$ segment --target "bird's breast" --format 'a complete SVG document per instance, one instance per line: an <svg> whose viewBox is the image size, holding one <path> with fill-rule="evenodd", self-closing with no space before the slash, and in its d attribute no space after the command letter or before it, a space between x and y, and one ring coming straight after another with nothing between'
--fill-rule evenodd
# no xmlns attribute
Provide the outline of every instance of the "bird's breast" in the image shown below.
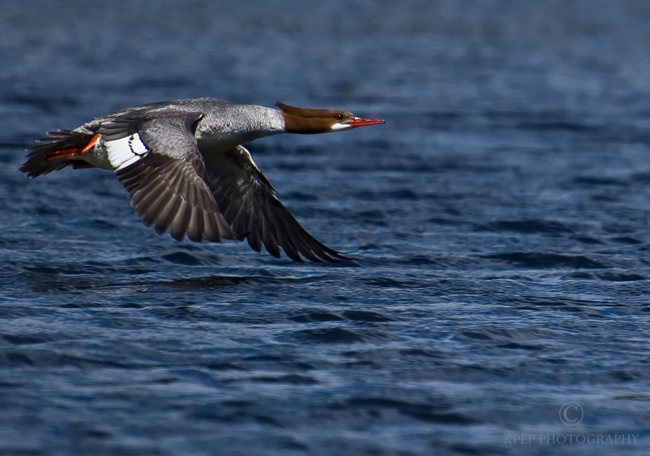
<svg viewBox="0 0 650 456"><path fill-rule="evenodd" d="M198 146L201 151L209 151L214 153L223 152L231 149L239 145L242 145L261 137L266 136L271 133L254 132L243 130L219 131L212 131L204 132L197 130L195 136L197 140Z"/></svg>

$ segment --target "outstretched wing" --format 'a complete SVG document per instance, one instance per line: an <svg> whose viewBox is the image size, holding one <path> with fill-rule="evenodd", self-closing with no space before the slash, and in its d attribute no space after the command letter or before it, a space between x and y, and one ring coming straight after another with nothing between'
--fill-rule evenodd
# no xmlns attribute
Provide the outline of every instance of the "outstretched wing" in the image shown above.
<svg viewBox="0 0 650 456"><path fill-rule="evenodd" d="M102 137L116 176L127 189L131 204L146 226L154 225L157 233L162 234L168 229L174 239L181 240L186 233L190 240L199 242L205 237L208 241L219 242L222 238L231 239L238 238L224 218L205 181L205 166L191 128L202 117L202 113L188 113L183 116L176 116L148 118L140 114L128 113L103 122L98 132Z"/></svg>
<svg viewBox="0 0 650 456"><path fill-rule="evenodd" d="M221 153L204 153L207 177L206 181L226 220L239 238L247 238L250 247L259 252L263 243L268 253L280 258L280 246L292 260L303 262L300 254L313 261L334 261L345 258L334 250L329 248L310 235L294 218L276 196L273 188L267 179L254 163L248 151L240 145Z"/></svg>

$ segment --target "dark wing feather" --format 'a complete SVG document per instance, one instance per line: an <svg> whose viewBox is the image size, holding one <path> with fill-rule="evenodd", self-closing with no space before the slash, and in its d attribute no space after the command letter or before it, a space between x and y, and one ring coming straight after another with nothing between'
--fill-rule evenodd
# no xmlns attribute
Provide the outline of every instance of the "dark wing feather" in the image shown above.
<svg viewBox="0 0 650 456"><path fill-rule="evenodd" d="M250 246L259 253L263 244L271 255L280 257L280 246L291 259L302 262L301 255L312 261L335 261L344 257L315 239L298 223L276 196L273 188L267 179L253 162L248 151L242 145L221 153L211 153L207 150L204 155L207 176L206 181L226 220L239 238L247 238Z"/></svg>
<svg viewBox="0 0 650 456"><path fill-rule="evenodd" d="M180 240L187 234L190 240L199 242L205 237L208 241L218 242L222 239L236 239L237 237L224 218L204 179L206 174L203 159L198 149L191 127L202 115L195 113L187 113L186 117L154 118L156 119L122 117L114 118L103 124L99 131L107 141L117 140L136 133L148 150L138 161L114 172L127 190L131 203L137 214L147 226L154 225L157 233L161 234L168 230L174 239Z"/></svg>

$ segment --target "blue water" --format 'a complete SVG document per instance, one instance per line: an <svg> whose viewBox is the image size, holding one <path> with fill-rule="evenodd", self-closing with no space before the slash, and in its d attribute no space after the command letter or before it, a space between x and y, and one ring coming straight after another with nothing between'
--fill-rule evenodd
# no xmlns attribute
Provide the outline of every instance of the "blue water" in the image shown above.
<svg viewBox="0 0 650 456"><path fill-rule="evenodd" d="M402 2L170 1L3 1L0 25L0 454L7 455L446 455L647 454L650 438L650 108L650 3L637 1L406 1ZM386 118L386 125L326 136L275 136L250 144L251 152L294 215L315 236L354 259L340 264L300 264L251 251L246 244L178 243L143 226L130 207L125 191L109 171L68 169L30 181L17 171L27 147L49 130L73 128L95 116L142 103L205 95L270 106L277 100L297 106L343 108L361 116ZM584 419L576 426L565 426L559 417L561 407L572 400L581 406ZM582 443L569 443L569 435L584 435Z"/></svg>

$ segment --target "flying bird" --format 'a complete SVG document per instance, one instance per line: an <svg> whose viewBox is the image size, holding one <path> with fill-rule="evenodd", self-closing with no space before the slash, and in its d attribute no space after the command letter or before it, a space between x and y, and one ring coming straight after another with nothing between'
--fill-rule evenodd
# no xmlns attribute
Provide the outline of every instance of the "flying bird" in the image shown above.
<svg viewBox="0 0 650 456"><path fill-rule="evenodd" d="M342 110L297 108L277 102L279 110L256 105L244 105L213 98L198 98L155 103L124 109L91 121L75 129L51 132L30 149L20 170L32 178L71 166L75 169L96 167L111 170L126 189L132 206L145 225L154 227L158 235L169 231L174 240L182 240L186 234L191 241L219 242L223 239L247 240L250 247L259 252L263 245L272 256L281 257L280 247L293 260L303 262L303 257L313 261L338 261L343 255L318 241L301 226L280 201L272 185L253 161L244 144L266 136L282 133L313 134L342 131L384 123L382 119L364 119Z"/></svg>

